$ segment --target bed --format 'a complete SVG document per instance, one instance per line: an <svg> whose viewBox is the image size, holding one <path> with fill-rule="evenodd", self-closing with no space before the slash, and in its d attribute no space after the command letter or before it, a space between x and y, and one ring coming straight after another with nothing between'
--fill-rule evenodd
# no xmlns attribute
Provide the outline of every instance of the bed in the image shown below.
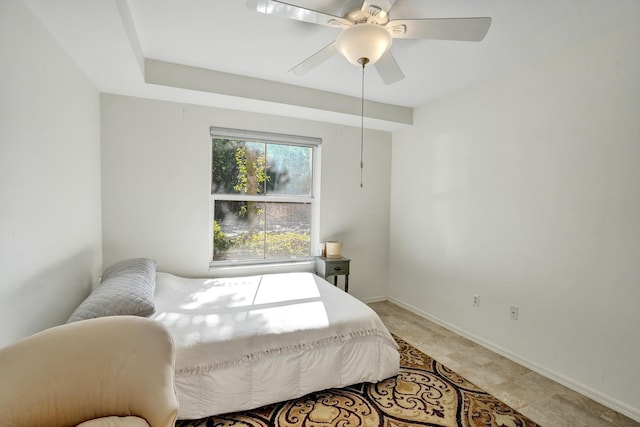
<svg viewBox="0 0 640 427"><path fill-rule="evenodd" d="M376 313L366 305L313 273L282 273L233 278L187 278L155 271L155 263L150 267L146 259L144 276L154 275L149 281L153 301L141 299L128 311L137 310L165 325L173 337L176 349L175 384L178 397L180 419L193 419L254 408L302 396L311 392L363 382L378 382L399 372L399 355L395 341ZM88 313L74 313L69 321L75 321ZM101 283L92 294L105 287L105 271ZM126 278L124 287L131 289L132 278ZM96 305L102 309L105 305L104 301ZM154 314L148 313L150 303ZM117 278L122 282L120 271Z"/></svg>

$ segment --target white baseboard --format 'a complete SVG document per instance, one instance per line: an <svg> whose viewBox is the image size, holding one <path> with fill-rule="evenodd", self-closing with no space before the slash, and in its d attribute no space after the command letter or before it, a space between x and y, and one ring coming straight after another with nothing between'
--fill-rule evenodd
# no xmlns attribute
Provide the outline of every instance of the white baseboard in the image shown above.
<svg viewBox="0 0 640 427"><path fill-rule="evenodd" d="M387 300L417 315L435 323L467 339L507 358L583 395L620 413L637 421L640 421L640 408L635 408L618 400L599 392L594 389L554 371L541 366L491 342L457 327L415 307L411 305L392 297L388 297Z"/></svg>
<svg viewBox="0 0 640 427"><path fill-rule="evenodd" d="M389 298L385 297L367 297L369 298L365 298L359 299L366 304L381 302L389 300Z"/></svg>

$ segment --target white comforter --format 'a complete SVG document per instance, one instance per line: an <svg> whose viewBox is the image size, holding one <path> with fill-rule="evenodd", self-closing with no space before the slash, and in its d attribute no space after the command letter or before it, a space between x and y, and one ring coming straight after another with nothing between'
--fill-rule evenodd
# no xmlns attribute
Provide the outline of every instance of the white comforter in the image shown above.
<svg viewBox="0 0 640 427"><path fill-rule="evenodd" d="M220 279L188 279L158 272L155 298L156 312L153 316L170 330L176 346L176 388L180 405L179 418L190 419L254 408L332 387L340 387L365 381L376 382L397 374L400 366L396 343L375 312L358 300L311 273L291 273Z"/></svg>

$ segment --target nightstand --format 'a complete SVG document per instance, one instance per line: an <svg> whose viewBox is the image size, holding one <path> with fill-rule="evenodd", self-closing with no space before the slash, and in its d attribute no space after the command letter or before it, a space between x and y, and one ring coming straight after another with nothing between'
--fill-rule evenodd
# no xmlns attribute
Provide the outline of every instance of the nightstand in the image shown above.
<svg viewBox="0 0 640 427"><path fill-rule="evenodd" d="M345 292L348 292L350 259L342 257L338 258L329 258L321 256L317 256L315 259L315 268L316 274L326 279L329 276L334 276L334 286L337 286L338 276L341 275L345 276Z"/></svg>

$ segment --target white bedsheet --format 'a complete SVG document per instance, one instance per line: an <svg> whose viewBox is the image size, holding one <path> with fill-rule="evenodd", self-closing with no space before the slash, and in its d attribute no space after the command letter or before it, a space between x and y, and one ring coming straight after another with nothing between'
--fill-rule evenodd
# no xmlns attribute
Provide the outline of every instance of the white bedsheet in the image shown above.
<svg viewBox="0 0 640 427"><path fill-rule="evenodd" d="M155 299L156 313L151 317L165 324L173 336L176 348L176 388L180 405L179 419L191 419L253 408L301 396L311 392L368 381L376 382L397 374L399 369L399 356L396 343L375 312L363 303L312 273L290 273L219 279L189 279L158 272Z"/></svg>

